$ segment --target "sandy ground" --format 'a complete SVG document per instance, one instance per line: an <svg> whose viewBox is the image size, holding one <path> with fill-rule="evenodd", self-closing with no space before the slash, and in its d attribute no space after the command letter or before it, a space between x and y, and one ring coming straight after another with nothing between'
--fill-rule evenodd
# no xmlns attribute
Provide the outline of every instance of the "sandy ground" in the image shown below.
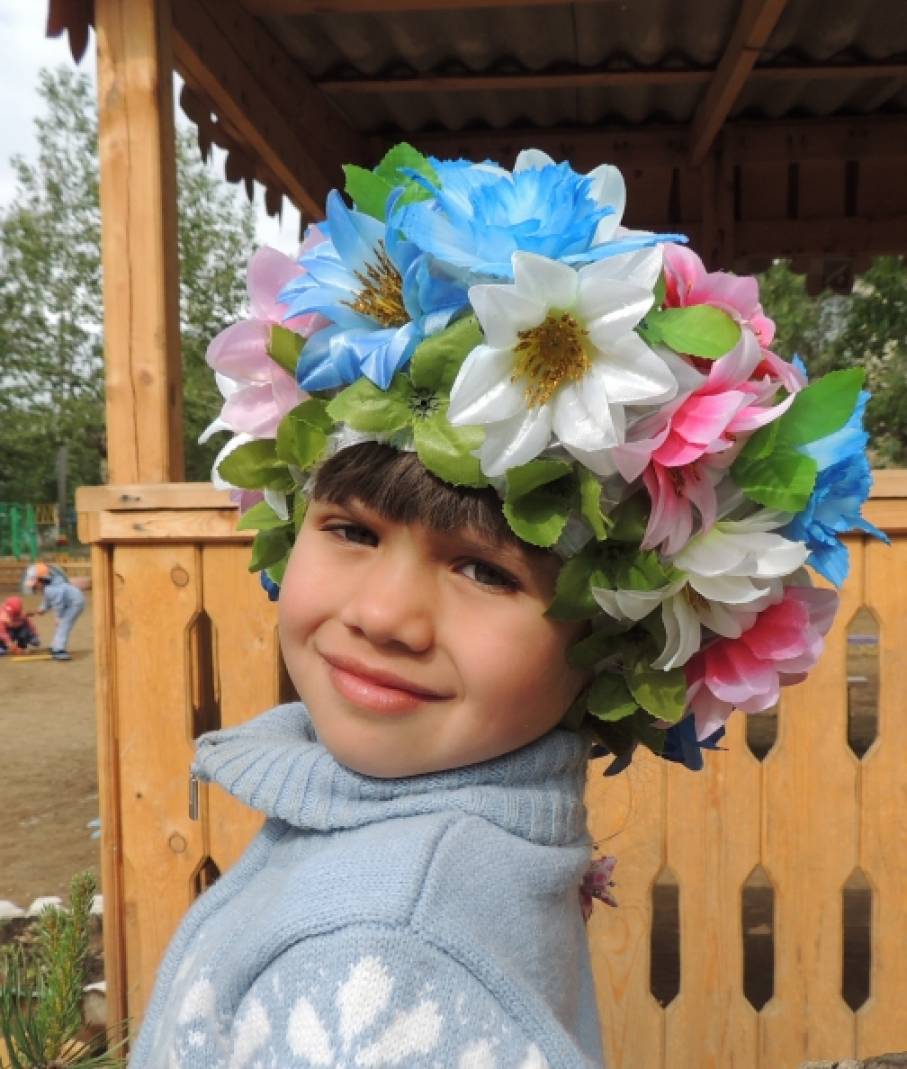
<svg viewBox="0 0 907 1069"><path fill-rule="evenodd" d="M86 824L98 815L91 608L91 594L86 594L86 610L77 622L70 640L71 662L0 656L0 753L3 771L0 780L0 899L10 900L25 908L38 895L59 895L65 898L71 875L88 868L99 877L99 844ZM55 626L52 613L34 618L43 644L49 644ZM25 598L26 610L38 607L38 597ZM14 591L0 590L2 598Z"/></svg>

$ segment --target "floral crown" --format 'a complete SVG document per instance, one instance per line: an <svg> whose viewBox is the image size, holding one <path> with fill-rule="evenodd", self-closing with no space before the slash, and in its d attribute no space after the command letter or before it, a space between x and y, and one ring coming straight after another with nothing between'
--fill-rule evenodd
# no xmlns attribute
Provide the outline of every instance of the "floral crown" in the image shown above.
<svg viewBox="0 0 907 1069"><path fill-rule="evenodd" d="M220 416L204 433L235 432L215 462L215 481L238 490L242 528L257 530L251 562L274 599L304 512L312 469L339 449L367 440L415 451L425 468L453 486L495 488L510 528L524 542L556 551L564 559L549 616L589 622L589 634L570 650L570 659L595 675L566 720L590 725L618 771L640 743L664 757L699 769L704 747L714 748L734 707L756 713L774 706L781 686L800 681L817 660L838 604L834 590L812 587L807 566L839 585L847 574L848 554L838 535L850 529L886 537L859 515L871 483L862 418L867 398L860 369L839 370L809 384L802 362L787 362L770 350L775 325L761 310L756 279L707 271L682 237L623 228L625 185L619 170L605 164L584 175L536 150L520 152L512 172L492 163L432 160L401 143L373 170L345 167L347 202L334 190L327 199L325 222L309 228L296 262L269 248L259 250L248 265L251 317L224 330L207 354L225 400Z"/></svg>

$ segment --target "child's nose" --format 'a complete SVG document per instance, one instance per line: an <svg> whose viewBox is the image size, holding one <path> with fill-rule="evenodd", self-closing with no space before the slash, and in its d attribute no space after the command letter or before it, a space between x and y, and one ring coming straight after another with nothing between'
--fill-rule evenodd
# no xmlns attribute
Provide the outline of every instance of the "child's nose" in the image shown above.
<svg viewBox="0 0 907 1069"><path fill-rule="evenodd" d="M398 644L413 652L424 652L432 646L434 635L435 596L430 576L424 570L404 562L376 561L359 587L346 601L340 614L341 622L377 645Z"/></svg>

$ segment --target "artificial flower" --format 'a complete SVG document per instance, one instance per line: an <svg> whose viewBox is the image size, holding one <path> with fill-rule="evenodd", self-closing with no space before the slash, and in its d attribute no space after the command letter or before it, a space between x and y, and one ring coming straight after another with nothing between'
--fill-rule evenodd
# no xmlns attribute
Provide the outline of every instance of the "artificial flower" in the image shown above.
<svg viewBox="0 0 907 1069"><path fill-rule="evenodd" d="M224 399L224 404L218 417L203 432L198 441L203 442L221 430L247 434L253 437L273 437L283 416L306 398L296 385L295 378L269 357L268 345L272 327L285 321L286 307L277 296L289 281L303 274L303 269L279 251L266 246L256 251L248 265L247 284L251 316L222 330L212 341L206 354L206 362L215 372L215 380ZM291 318L285 325L305 338L327 322L315 313ZM312 247L323 241L323 236L313 228L304 247Z"/></svg>
<svg viewBox="0 0 907 1069"><path fill-rule="evenodd" d="M749 326L762 348L766 348L771 344L775 331L775 323L764 315L759 299L757 280L751 276L741 276L728 272L708 272L699 256L692 249L676 244L667 244L664 248L665 307L688 307L696 305L710 305L724 311L742 325Z"/></svg>
<svg viewBox="0 0 907 1069"><path fill-rule="evenodd" d="M318 312L330 323L309 338L296 371L299 385L306 390L329 389L352 382L364 375L384 390L396 372L405 366L422 338L444 327L455 313L466 305L465 290L438 275L413 243L398 240L395 232L368 214L347 207L339 193L332 191L327 198L326 242L301 256L298 262L305 272L288 284L279 296L288 306L287 316Z"/></svg>
<svg viewBox="0 0 907 1069"><path fill-rule="evenodd" d="M793 518L786 531L788 537L804 541L810 552L806 562L838 587L843 583L849 573L849 551L839 537L844 532L858 530L888 543L888 537L860 514L861 507L870 495L872 476L865 450L869 435L863 430L863 418L869 394L862 390L852 416L842 429L817 441L800 447L800 451L814 459L819 469L814 490L804 510Z"/></svg>
<svg viewBox="0 0 907 1069"><path fill-rule="evenodd" d="M701 650L687 664L688 699L695 719L698 738L704 738L722 726L735 707L749 713L762 712L778 702L780 687L802 681L819 658L838 605L838 594L832 590L798 586L788 586L781 601L765 609L750 628L737 639L720 639Z"/></svg>
<svg viewBox="0 0 907 1069"><path fill-rule="evenodd" d="M625 203L625 184L618 169L604 164L586 175L577 174L567 163L557 164L539 149L520 152L512 173L492 163L472 164L465 161L430 161L440 186L423 176L413 175L431 197L418 203L399 202L394 212L388 211L388 222L409 240L443 264L446 270L471 282L512 278L512 255L522 250L569 264L581 264L629 252L667 240L684 240L676 235L658 235L647 232L623 231L619 226Z"/></svg>
<svg viewBox="0 0 907 1069"><path fill-rule="evenodd" d="M653 286L660 268L660 251L656 248L641 251L628 259L600 261L577 269L533 253L518 252L513 255L514 284L482 284L471 288L468 295L485 336L485 343L474 348L464 361L451 389L449 419L454 426L485 424L485 440L479 455L483 473L492 478L539 455L554 437L565 449L593 453L611 448L625 439L625 405L653 405L673 398L678 386L669 366L633 331L653 302Z"/></svg>
<svg viewBox="0 0 907 1069"><path fill-rule="evenodd" d="M613 461L628 484L641 474L652 504L642 549L659 547L669 555L677 552L689 539L693 530L693 507L698 512L701 529L707 532L715 521L717 505L715 488L739 450L737 439L780 417L794 401L793 393L775 405L766 404L776 392L775 383L751 382L751 376L763 357L754 334L744 326L739 343L729 353L713 362L706 377L693 389L635 425L631 440L614 450Z"/></svg>
<svg viewBox="0 0 907 1069"><path fill-rule="evenodd" d="M736 639L754 624L760 612L783 597L781 578L799 570L807 555L802 543L791 541L772 531L787 517L764 510L745 519L718 521L710 531L692 538L682 551L669 560L677 576L665 585L651 590L590 588L594 599L608 615L619 621L640 621L660 606L666 642L652 666L666 671L684 664L701 648L704 628L717 635Z"/></svg>

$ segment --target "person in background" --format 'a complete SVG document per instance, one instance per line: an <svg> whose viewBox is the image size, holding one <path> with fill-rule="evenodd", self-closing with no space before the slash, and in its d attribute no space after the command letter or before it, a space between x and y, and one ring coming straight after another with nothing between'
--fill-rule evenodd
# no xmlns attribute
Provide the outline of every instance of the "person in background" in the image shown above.
<svg viewBox="0 0 907 1069"><path fill-rule="evenodd" d="M31 566L27 582L30 588L42 594L44 600L37 611L40 615L51 610L56 613L57 625L50 648L51 657L59 661L69 661L71 657L66 648L73 625L84 609L85 604L84 595L57 570L53 570L45 563L39 562Z"/></svg>
<svg viewBox="0 0 907 1069"><path fill-rule="evenodd" d="M28 614L24 614L22 598L16 596L10 596L0 607L0 655L4 655L11 650L14 646L21 650L30 646L35 647L40 646L40 640Z"/></svg>

